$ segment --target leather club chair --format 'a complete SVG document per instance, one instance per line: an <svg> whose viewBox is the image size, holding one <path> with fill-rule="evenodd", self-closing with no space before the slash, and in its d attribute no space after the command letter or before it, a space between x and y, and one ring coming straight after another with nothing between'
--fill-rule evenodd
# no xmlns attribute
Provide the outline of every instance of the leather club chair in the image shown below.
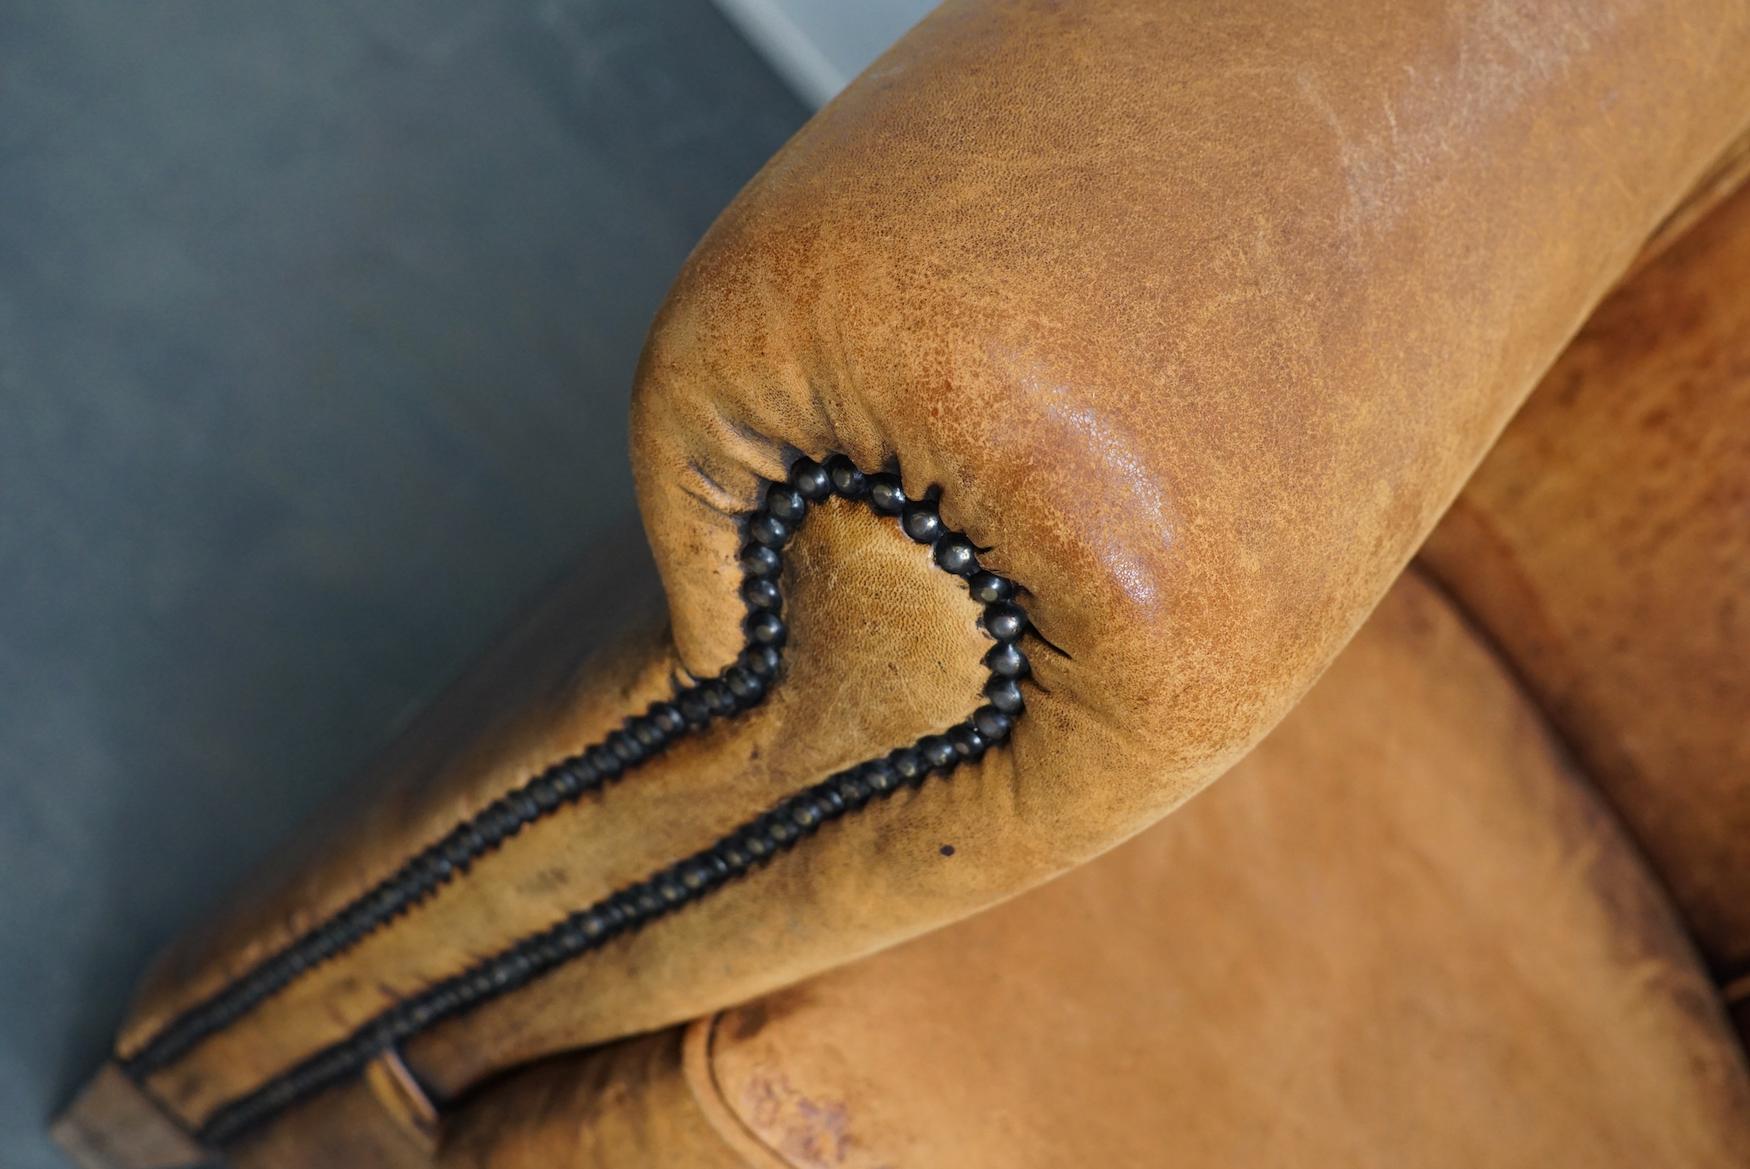
<svg viewBox="0 0 1750 1169"><path fill-rule="evenodd" d="M217 1155L236 1167L855 1169L1336 1166L1735 1167L1750 1157L1750 190L1750 6L1742 0L1079 0L965 0L937 11L808 124L758 175L697 247L652 330L632 398L634 468L670 620L605 650L575 645L563 592L414 727L322 839L160 959L103 1069L58 1124L63 1142L92 1166L162 1169Z"/></svg>

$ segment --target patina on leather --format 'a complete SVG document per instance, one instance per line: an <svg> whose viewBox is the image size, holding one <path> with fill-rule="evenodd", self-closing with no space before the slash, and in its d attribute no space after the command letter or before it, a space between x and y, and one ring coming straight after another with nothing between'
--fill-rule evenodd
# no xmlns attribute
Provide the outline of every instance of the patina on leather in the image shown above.
<svg viewBox="0 0 1750 1169"><path fill-rule="evenodd" d="M1732 1169L1750 1161L1750 1069L1664 892L1528 699L1444 597L1408 572L1305 700L1213 790L1125 847L995 912L726 1014L713 1025L710 1080L690 1077L695 1093L711 1093L786 1166L815 1169L1167 1166L1188 1169L1281 1165L1630 1169ZM622 1166L684 1164L659 1155Z"/></svg>
<svg viewBox="0 0 1750 1169"><path fill-rule="evenodd" d="M1750 1002L1750 685L1750 314L1750 188L1744 188L1604 303L1506 433L1425 546L1423 558L1509 655L1668 883L1704 954L1741 1004Z"/></svg>
<svg viewBox="0 0 1750 1169"><path fill-rule="evenodd" d="M864 469L898 468L910 493L939 488L943 516L1028 590L1022 600L1044 643L1013 743L946 781L868 808L701 903L406 1044L408 1065L446 1096L522 1060L696 1017L955 920L1090 858L1164 815L1236 760L1292 706L1377 602L1524 395L1646 239L1741 129L1750 106L1750 13L1741 3L1631 0L1545 6L1242 3L947 4L815 119L751 184L696 251L653 331L634 396L634 464L673 632L586 675L557 660L535 683L474 690L485 732L447 753L406 759L401 786L317 862L165 962L120 1042L125 1057L171 1019L373 883L454 823L666 692L674 672L714 673L740 649L736 522L795 455L843 451ZM296 981L146 1081L191 1126L403 997L698 846L785 794L967 714L984 646L963 592L900 534L846 514L805 532L786 673L764 706L667 751L601 795L533 825L420 907Z"/></svg>
<svg viewBox="0 0 1750 1169"><path fill-rule="evenodd" d="M566 1169L883 1169L888 1166L1057 1169L1157 1165L1202 1169L1289 1164L1411 1167L1733 1168L1750 1159L1750 1067L1661 884L1509 670L1441 590L1409 571L1296 709L1212 791L1117 850L997 910L699 1022L685 1030L551 1061L494 1085L457 1115L441 1169L538 1165Z"/></svg>

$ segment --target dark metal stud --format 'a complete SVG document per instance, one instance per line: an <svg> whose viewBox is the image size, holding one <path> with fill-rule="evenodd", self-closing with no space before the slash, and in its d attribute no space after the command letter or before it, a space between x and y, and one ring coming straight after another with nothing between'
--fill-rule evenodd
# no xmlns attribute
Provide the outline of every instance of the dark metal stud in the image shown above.
<svg viewBox="0 0 1750 1169"><path fill-rule="evenodd" d="M886 795L898 789L903 784L903 778L894 766L886 760L875 760L862 765L858 770L865 783L877 794Z"/></svg>
<svg viewBox="0 0 1750 1169"><path fill-rule="evenodd" d="M1029 673L1030 667L1027 657L1013 641L999 643L991 648L983 658L983 663L993 674L1006 678L1021 678Z"/></svg>
<svg viewBox="0 0 1750 1169"><path fill-rule="evenodd" d="M740 706L745 707L754 703L764 696L766 688L765 681L743 666L738 665L728 668L723 677L723 681L732 695Z"/></svg>
<svg viewBox="0 0 1750 1169"><path fill-rule="evenodd" d="M972 717L973 725L986 740L993 744L1004 741L1012 731L1013 723L1011 716L991 705L979 707Z"/></svg>
<svg viewBox="0 0 1750 1169"><path fill-rule="evenodd" d="M829 475L825 468L810 458L802 457L789 468L789 481L809 501L819 501L828 497L832 492L833 486Z"/></svg>
<svg viewBox="0 0 1750 1169"><path fill-rule="evenodd" d="M700 689L702 697L711 713L719 716L733 713L736 708L735 700L727 685L721 679L712 679L701 684Z"/></svg>
<svg viewBox="0 0 1750 1169"><path fill-rule="evenodd" d="M628 720L627 730L640 747L647 752L659 748L667 738L666 732L660 727L655 719L647 715Z"/></svg>
<svg viewBox="0 0 1750 1169"><path fill-rule="evenodd" d="M593 769L603 781L615 779L623 770L623 765L616 753L604 745L598 745L589 752L588 759Z"/></svg>
<svg viewBox="0 0 1750 1169"><path fill-rule="evenodd" d="M943 525L933 503L925 501L907 503L902 510L901 526L906 535L918 543L932 543L943 533Z"/></svg>
<svg viewBox="0 0 1750 1169"><path fill-rule="evenodd" d="M861 471L843 454L831 456L826 465L834 490L843 497L853 499L859 498L867 491L867 480Z"/></svg>
<svg viewBox="0 0 1750 1169"><path fill-rule="evenodd" d="M999 641L1005 642L1017 640L1027 628L1027 620L1023 611L1011 603L1000 602L987 606L983 615L983 624L987 632Z"/></svg>
<svg viewBox="0 0 1750 1169"><path fill-rule="evenodd" d="M803 832L811 832L820 826L824 818L820 809L808 798L799 798L788 802L786 814L790 822Z"/></svg>
<svg viewBox="0 0 1750 1169"><path fill-rule="evenodd" d="M490 805L479 813L477 819L479 836L482 842L481 852L489 851L497 846L503 836L503 832L495 815L495 805ZM321 957L321 947L327 940L319 937L316 939L317 955ZM355 916L362 911L363 907L355 907L349 916Z"/></svg>
<svg viewBox="0 0 1750 1169"><path fill-rule="evenodd" d="M919 741L918 750L932 769L941 770L949 768L958 761L959 756L949 739L942 735L930 735Z"/></svg>
<svg viewBox="0 0 1750 1169"><path fill-rule="evenodd" d="M774 549L758 543L749 543L743 547L740 556L740 564L745 575L755 577L768 577L777 575L782 568L782 556Z"/></svg>
<svg viewBox="0 0 1750 1169"><path fill-rule="evenodd" d="M794 533L792 529L785 521L770 513L761 511L754 514L748 521L748 535L753 541L774 551L782 549Z"/></svg>
<svg viewBox="0 0 1750 1169"><path fill-rule="evenodd" d="M750 867L754 858L746 848L740 837L729 837L714 847L714 852L723 862L731 875L738 874Z"/></svg>
<svg viewBox="0 0 1750 1169"><path fill-rule="evenodd" d="M761 611L749 615L744 622L744 628L750 639L757 644L778 647L782 646L786 637L786 629L782 620L775 614L768 611Z"/></svg>
<svg viewBox="0 0 1750 1169"><path fill-rule="evenodd" d="M950 533L938 539L934 547L934 558L937 565L947 572L960 576L967 576L978 571L976 549L969 539L957 533Z"/></svg>
<svg viewBox="0 0 1750 1169"><path fill-rule="evenodd" d="M454 868L467 868L467 864L474 859L474 853L460 833L451 832L449 836L444 838L443 843L436 846L443 850L443 857Z"/></svg>
<svg viewBox="0 0 1750 1169"><path fill-rule="evenodd" d="M761 577L749 577L744 580L740 590L741 597L751 610L782 611L782 593L776 582L769 578Z"/></svg>
<svg viewBox="0 0 1750 1169"><path fill-rule="evenodd" d="M971 593L975 600L988 605L1010 600L1014 594L1014 586L1009 580L990 571L979 571L968 582Z"/></svg>
<svg viewBox="0 0 1750 1169"><path fill-rule="evenodd" d="M961 724L950 729L948 736L953 748L963 761L974 761L981 757L988 748L989 744L979 732L971 724Z"/></svg>
<svg viewBox="0 0 1750 1169"><path fill-rule="evenodd" d="M880 473L870 477L868 483L870 504L876 512L886 515L899 515L908 501L898 476L891 473Z"/></svg>
<svg viewBox="0 0 1750 1169"><path fill-rule="evenodd" d="M786 484L770 483L766 489L764 503L767 510L779 518L794 526L804 518L808 506L805 498L799 490Z"/></svg>
<svg viewBox="0 0 1750 1169"><path fill-rule="evenodd" d="M527 789L541 813L550 812L559 806L562 801L559 772L550 771L538 777L529 784Z"/></svg>
<svg viewBox="0 0 1750 1169"><path fill-rule="evenodd" d="M649 709L648 717L667 737L677 734L685 727L685 720L681 712L674 704L667 702L658 702Z"/></svg>
<svg viewBox="0 0 1750 1169"><path fill-rule="evenodd" d="M710 721L711 713L701 688L695 686L682 691L677 697L676 702L683 717L688 724L696 728L704 726Z"/></svg>
<svg viewBox="0 0 1750 1169"><path fill-rule="evenodd" d="M575 761L568 761L558 769L554 776L554 789L560 801L565 802L575 799L585 791L588 786L583 777L583 769L579 767Z"/></svg>
<svg viewBox="0 0 1750 1169"><path fill-rule="evenodd" d="M506 837L513 834L520 826L514 812L500 800L490 805L482 815L481 831L490 845L495 845Z"/></svg>
<svg viewBox="0 0 1750 1169"><path fill-rule="evenodd" d="M915 785L922 782L929 774L929 765L918 751L910 747L898 749L890 753L887 760L904 783Z"/></svg>
<svg viewBox="0 0 1750 1169"><path fill-rule="evenodd" d="M815 806L823 821L834 819L848 811L850 806L842 794L838 792L835 785L828 783L817 787L807 797L808 802Z"/></svg>
<svg viewBox="0 0 1750 1169"><path fill-rule="evenodd" d="M1019 714L1024 706L1024 699L1019 684L1012 678L992 677L983 689L990 704L1006 714L1013 716Z"/></svg>
<svg viewBox="0 0 1750 1169"><path fill-rule="evenodd" d="M775 676L781 663L781 657L777 649L769 645L754 645L743 651L738 657L738 663L756 676L768 680Z"/></svg>
<svg viewBox="0 0 1750 1169"><path fill-rule="evenodd" d="M403 868L401 878L406 886L420 896L444 881L451 868L434 846L428 846Z"/></svg>
<svg viewBox="0 0 1750 1169"><path fill-rule="evenodd" d="M642 760L645 751L631 735L622 730L611 732L606 741L606 745L623 765L630 765Z"/></svg>
<svg viewBox="0 0 1750 1169"><path fill-rule="evenodd" d="M804 833L791 818L792 804L786 803L769 815L765 824L765 831L775 850L786 849Z"/></svg>
<svg viewBox="0 0 1750 1169"><path fill-rule="evenodd" d="M839 773L829 781L837 792L848 808L855 809L860 808L866 804L874 793L867 782L855 770Z"/></svg>

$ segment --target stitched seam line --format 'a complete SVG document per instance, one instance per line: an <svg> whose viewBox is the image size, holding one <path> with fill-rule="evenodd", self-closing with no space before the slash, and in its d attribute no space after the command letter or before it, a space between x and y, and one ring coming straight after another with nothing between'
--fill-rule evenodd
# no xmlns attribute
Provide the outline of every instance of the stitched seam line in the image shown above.
<svg viewBox="0 0 1750 1169"><path fill-rule="evenodd" d="M791 466L787 483L767 482L762 506L742 519L748 540L742 552L745 648L734 666L633 718L598 746L554 765L402 866L401 874L417 870L436 850L489 818L495 831L486 852L529 822L582 795L567 793L600 752L614 753L621 773L682 735L762 700L780 665L786 633L778 584L783 551L812 504L834 496L865 502L877 513L898 518L903 533L930 548L936 566L961 578L984 608L980 625L996 643L983 659L990 671L983 705L952 727L833 775L792 794L714 843L384 1010L353 1032L214 1111L197 1134L208 1145L223 1145L290 1106L355 1074L378 1055L433 1025L468 1011L703 897L793 848L823 825L980 757L1007 738L1024 709L1020 685L1030 672L1019 642L1028 629L1011 580L982 568L972 541L942 525L933 492L921 500L907 499L897 474L866 475L840 454L821 465L803 457ZM216 1007L230 992L248 1004L186 1042L185 1051L285 985L247 998L251 975L210 1000ZM375 929L416 903L416 898L379 917ZM395 882L393 877L352 904L366 903ZM336 928L351 906L307 938ZM145 1050L126 1067L137 1077ZM443 870L448 881L467 865Z"/></svg>

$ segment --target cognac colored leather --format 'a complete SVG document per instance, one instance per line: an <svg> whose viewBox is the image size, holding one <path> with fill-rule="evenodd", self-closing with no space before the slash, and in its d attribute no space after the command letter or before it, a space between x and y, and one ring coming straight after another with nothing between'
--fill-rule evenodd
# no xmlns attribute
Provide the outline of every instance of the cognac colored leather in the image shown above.
<svg viewBox="0 0 1750 1169"><path fill-rule="evenodd" d="M1658 884L1526 695L1444 596L1408 573L1307 697L1218 787L1130 843L1045 887L970 921L650 1041L635 1077L622 1050L520 1073L460 1117L442 1169L498 1169L499 1165L879 1169L886 1166L1008 1167L1342 1165L1732 1169L1750 1162L1750 1075L1706 973ZM633 1133L641 1142L605 1149L606 1134ZM604 1093L603 1079L635 1090Z"/></svg>
<svg viewBox="0 0 1750 1169"><path fill-rule="evenodd" d="M637 1081L614 1050L521 1072L460 1113L444 1169L500 1164L750 1166L1008 1165L1741 1165L1750 1159L1750 1075L1719 998L1743 1010L1743 932L1732 915L1750 884L1732 834L1750 800L1749 737L1735 724L1750 704L1741 598L1750 596L1750 458L1740 425L1750 409L1750 188L1742 188L1603 303L1508 428L1420 553L1424 572L1406 574L1311 693L1214 791L1110 855L987 915L673 1032ZM1592 761L1625 742L1658 770L1611 771ZM639 1131L644 1143L604 1153L575 1127L585 1116L589 1133ZM607 1081L648 1085L655 1065L663 1088L601 1092ZM1424 582L1435 569L1463 609Z"/></svg>
<svg viewBox="0 0 1750 1169"><path fill-rule="evenodd" d="M1721 981L1750 999L1750 667L1750 298L1750 192L1741 192L1602 306L1500 441L1423 550L1423 559L1507 654L1660 872Z"/></svg>
<svg viewBox="0 0 1750 1169"><path fill-rule="evenodd" d="M384 1017L415 1003L427 1014L393 1049L420 1091L448 1105L519 1065L710 1015L956 921L1083 863L1154 823L1244 756L1304 694L1379 601L1543 371L1691 191L1711 190L1750 117L1750 9L1740 0L1601 0L1583 5L1125 2L946 4L812 121L748 186L691 257L652 332L633 397L634 473L667 594L667 626L591 659L568 637L564 596L419 724L327 836L166 956L146 983L116 1049L147 1095L186 1128L225 1135L238 1164L297 1164L362 1121L386 1077L356 1075ZM1011 736L974 763L844 815L769 861L629 933L466 1003L423 999L580 911L716 843L793 793L964 720L980 703L989 640L965 586L865 502L817 502L784 554L784 665L763 702L675 740L578 802L542 810L408 906L390 883L412 857L661 699L732 664L744 645L738 553L767 482L837 451L867 472L890 471L1021 590L1032 673ZM303 952L349 902L385 894L379 923ZM1564 723L1613 718L1604 698L1576 697ZM1610 789L1652 793L1664 765L1654 761ZM1540 698L1574 684L1554 666L1533 680ZM238 1126L292 1076L307 1086ZM1700 884L1743 875L1713 859ZM290 952L278 982L256 974Z"/></svg>

